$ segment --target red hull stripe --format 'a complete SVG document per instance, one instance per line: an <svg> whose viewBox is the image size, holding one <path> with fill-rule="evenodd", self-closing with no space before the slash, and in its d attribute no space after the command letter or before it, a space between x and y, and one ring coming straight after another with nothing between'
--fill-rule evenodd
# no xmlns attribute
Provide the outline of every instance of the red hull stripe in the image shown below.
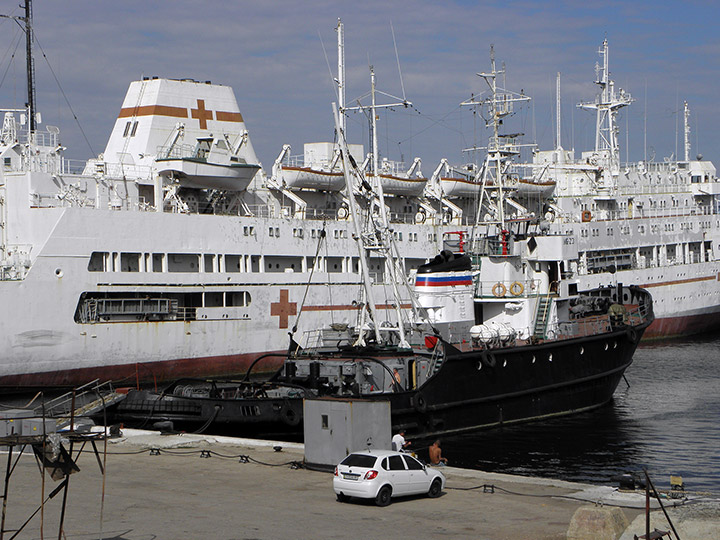
<svg viewBox="0 0 720 540"><path fill-rule="evenodd" d="M662 340L683 337L720 330L720 312L709 312L700 314L678 317L672 317L657 319L648 327L643 336L643 340Z"/></svg>
<svg viewBox="0 0 720 540"><path fill-rule="evenodd" d="M20 375L0 376L0 387L59 387L78 386L98 378L102 382L111 380L116 387L140 384L158 384L184 377L199 377L244 375L251 363L263 353L253 353L200 358L180 359L119 365L100 366L52 372L29 373ZM257 364L253 369L253 373L274 372L281 366L286 354L284 351L277 351L278 356L268 357Z"/></svg>
<svg viewBox="0 0 720 540"><path fill-rule="evenodd" d="M720 281L720 274L716 275L694 278L690 278L686 279L644 284L640 287L647 288L657 287L664 286L669 286L681 284L691 283L705 281L713 281L717 280Z"/></svg>

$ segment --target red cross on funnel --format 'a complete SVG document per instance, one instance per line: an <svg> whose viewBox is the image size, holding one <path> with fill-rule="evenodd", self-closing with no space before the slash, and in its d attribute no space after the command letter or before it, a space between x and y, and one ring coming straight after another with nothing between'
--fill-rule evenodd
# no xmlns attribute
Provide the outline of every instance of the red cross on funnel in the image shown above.
<svg viewBox="0 0 720 540"><path fill-rule="evenodd" d="M191 114L192 118L199 119L200 129L207 129L207 120L214 120L213 111L205 109L205 101L201 99L197 99L197 109L191 109Z"/></svg>

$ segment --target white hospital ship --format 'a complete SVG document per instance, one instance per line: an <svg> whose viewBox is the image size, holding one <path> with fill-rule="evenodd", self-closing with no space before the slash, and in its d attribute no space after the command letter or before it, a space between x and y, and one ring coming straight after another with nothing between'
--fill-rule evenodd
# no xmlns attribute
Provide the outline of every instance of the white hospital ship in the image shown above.
<svg viewBox="0 0 720 540"><path fill-rule="evenodd" d="M307 144L303 164L289 164L285 146L269 176L261 168L231 88L206 82L149 78L131 83L103 154L77 166L64 158L58 127L38 125L32 98L26 111L4 110L0 147L0 376L1 386L69 385L93 380L158 381L180 376L242 373L259 354L287 351L289 334L353 321L360 301L360 269L335 144ZM483 166L454 175L444 161L428 179L419 172L419 160L408 168L369 156L369 174L380 176L400 253L408 272L429 260L452 238L456 250L472 250L478 222L524 221L537 238L553 236L560 246L555 256L522 256L529 261L506 280L500 275L485 283L476 276L476 296L496 301L501 311L513 311L513 298L538 296L540 291L589 288L615 282L651 287L657 320L647 334L669 336L708 329L718 323L720 307L719 184L712 164L700 159L619 165L614 115L618 108L630 102L625 94L616 95L606 65L599 74L598 147L575 160L562 148L539 153L510 186L495 185L493 167L514 167L512 138L498 133ZM378 299L389 298L384 259L369 260ZM349 148L358 162L366 160L361 145ZM339 84L345 85L340 54ZM342 52L342 25L338 25L338 41ZM497 189L506 189L503 197L492 196Z"/></svg>

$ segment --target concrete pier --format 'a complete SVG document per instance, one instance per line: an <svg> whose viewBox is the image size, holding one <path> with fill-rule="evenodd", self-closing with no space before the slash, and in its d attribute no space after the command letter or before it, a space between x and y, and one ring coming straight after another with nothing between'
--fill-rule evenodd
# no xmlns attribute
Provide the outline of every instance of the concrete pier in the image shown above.
<svg viewBox="0 0 720 540"><path fill-rule="evenodd" d="M595 487L558 481L446 468L447 488L439 499L424 498L395 499L388 508L379 508L368 502L336 503L331 474L292 467L303 460L302 444L280 443L283 450L277 453L269 442L185 435L134 434L109 441L106 456L99 442L100 457L107 465L104 479L93 451L86 447L77 461L81 471L70 476L64 532L68 539L96 539L131 540L195 538L224 539L451 538L565 540L571 520L577 509L607 495ZM37 462L29 449L12 472L7 503L6 530L18 527L39 506L43 488ZM43 537L57 539L62 493L45 504L42 514ZM41 538L41 515L37 514L18 538ZM643 508L621 509L629 523L643 513ZM47 495L58 485L46 475L43 493ZM6 460L5 448L0 448L0 464ZM483 484L494 486L494 493L482 489Z"/></svg>

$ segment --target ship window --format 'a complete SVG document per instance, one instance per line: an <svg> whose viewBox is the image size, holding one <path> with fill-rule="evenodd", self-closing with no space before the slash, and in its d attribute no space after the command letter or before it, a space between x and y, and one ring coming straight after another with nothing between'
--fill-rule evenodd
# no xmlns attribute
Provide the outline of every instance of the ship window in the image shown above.
<svg viewBox="0 0 720 540"><path fill-rule="evenodd" d="M107 259L109 254L106 252L92 252L88 265L88 271L93 272L102 272L107 271L106 264Z"/></svg>
<svg viewBox="0 0 720 540"><path fill-rule="evenodd" d="M164 254L156 253L152 253L152 272L163 272L163 262Z"/></svg>
<svg viewBox="0 0 720 540"><path fill-rule="evenodd" d="M226 307L248 307L251 302L251 297L249 292L243 291L237 292L230 292L226 293Z"/></svg>
<svg viewBox="0 0 720 540"><path fill-rule="evenodd" d="M199 254L168 254L168 272L199 272Z"/></svg>
<svg viewBox="0 0 720 540"><path fill-rule="evenodd" d="M241 271L241 255L225 255L225 271L230 273L236 273Z"/></svg>
<svg viewBox="0 0 720 540"><path fill-rule="evenodd" d="M137 134L136 133L138 125L138 121L135 121L133 124L132 130L130 136L133 137Z"/></svg>
<svg viewBox="0 0 720 540"><path fill-rule="evenodd" d="M205 254L204 257L204 271L207 273L211 273L215 271L214 268L214 262L215 256L212 254Z"/></svg>
<svg viewBox="0 0 720 540"><path fill-rule="evenodd" d="M129 120L126 124L124 132L123 137L127 137L130 130L131 124L131 123Z"/></svg>
<svg viewBox="0 0 720 540"><path fill-rule="evenodd" d="M342 268L342 258L338 257L327 257L326 260L327 268L327 272L340 272Z"/></svg>
<svg viewBox="0 0 720 540"><path fill-rule="evenodd" d="M204 295L204 307L222 307L224 302L223 301L223 292L205 292Z"/></svg>
<svg viewBox="0 0 720 540"><path fill-rule="evenodd" d="M12 162L12 158L8 157L5 157L4 160L4 166L5 170L11 170Z"/></svg>
<svg viewBox="0 0 720 540"><path fill-rule="evenodd" d="M271 227L269 229L269 236L272 237L274 236L274 229L275 228Z"/></svg>
<svg viewBox="0 0 720 540"><path fill-rule="evenodd" d="M120 253L120 270L123 272L139 272L140 257L140 253Z"/></svg>

